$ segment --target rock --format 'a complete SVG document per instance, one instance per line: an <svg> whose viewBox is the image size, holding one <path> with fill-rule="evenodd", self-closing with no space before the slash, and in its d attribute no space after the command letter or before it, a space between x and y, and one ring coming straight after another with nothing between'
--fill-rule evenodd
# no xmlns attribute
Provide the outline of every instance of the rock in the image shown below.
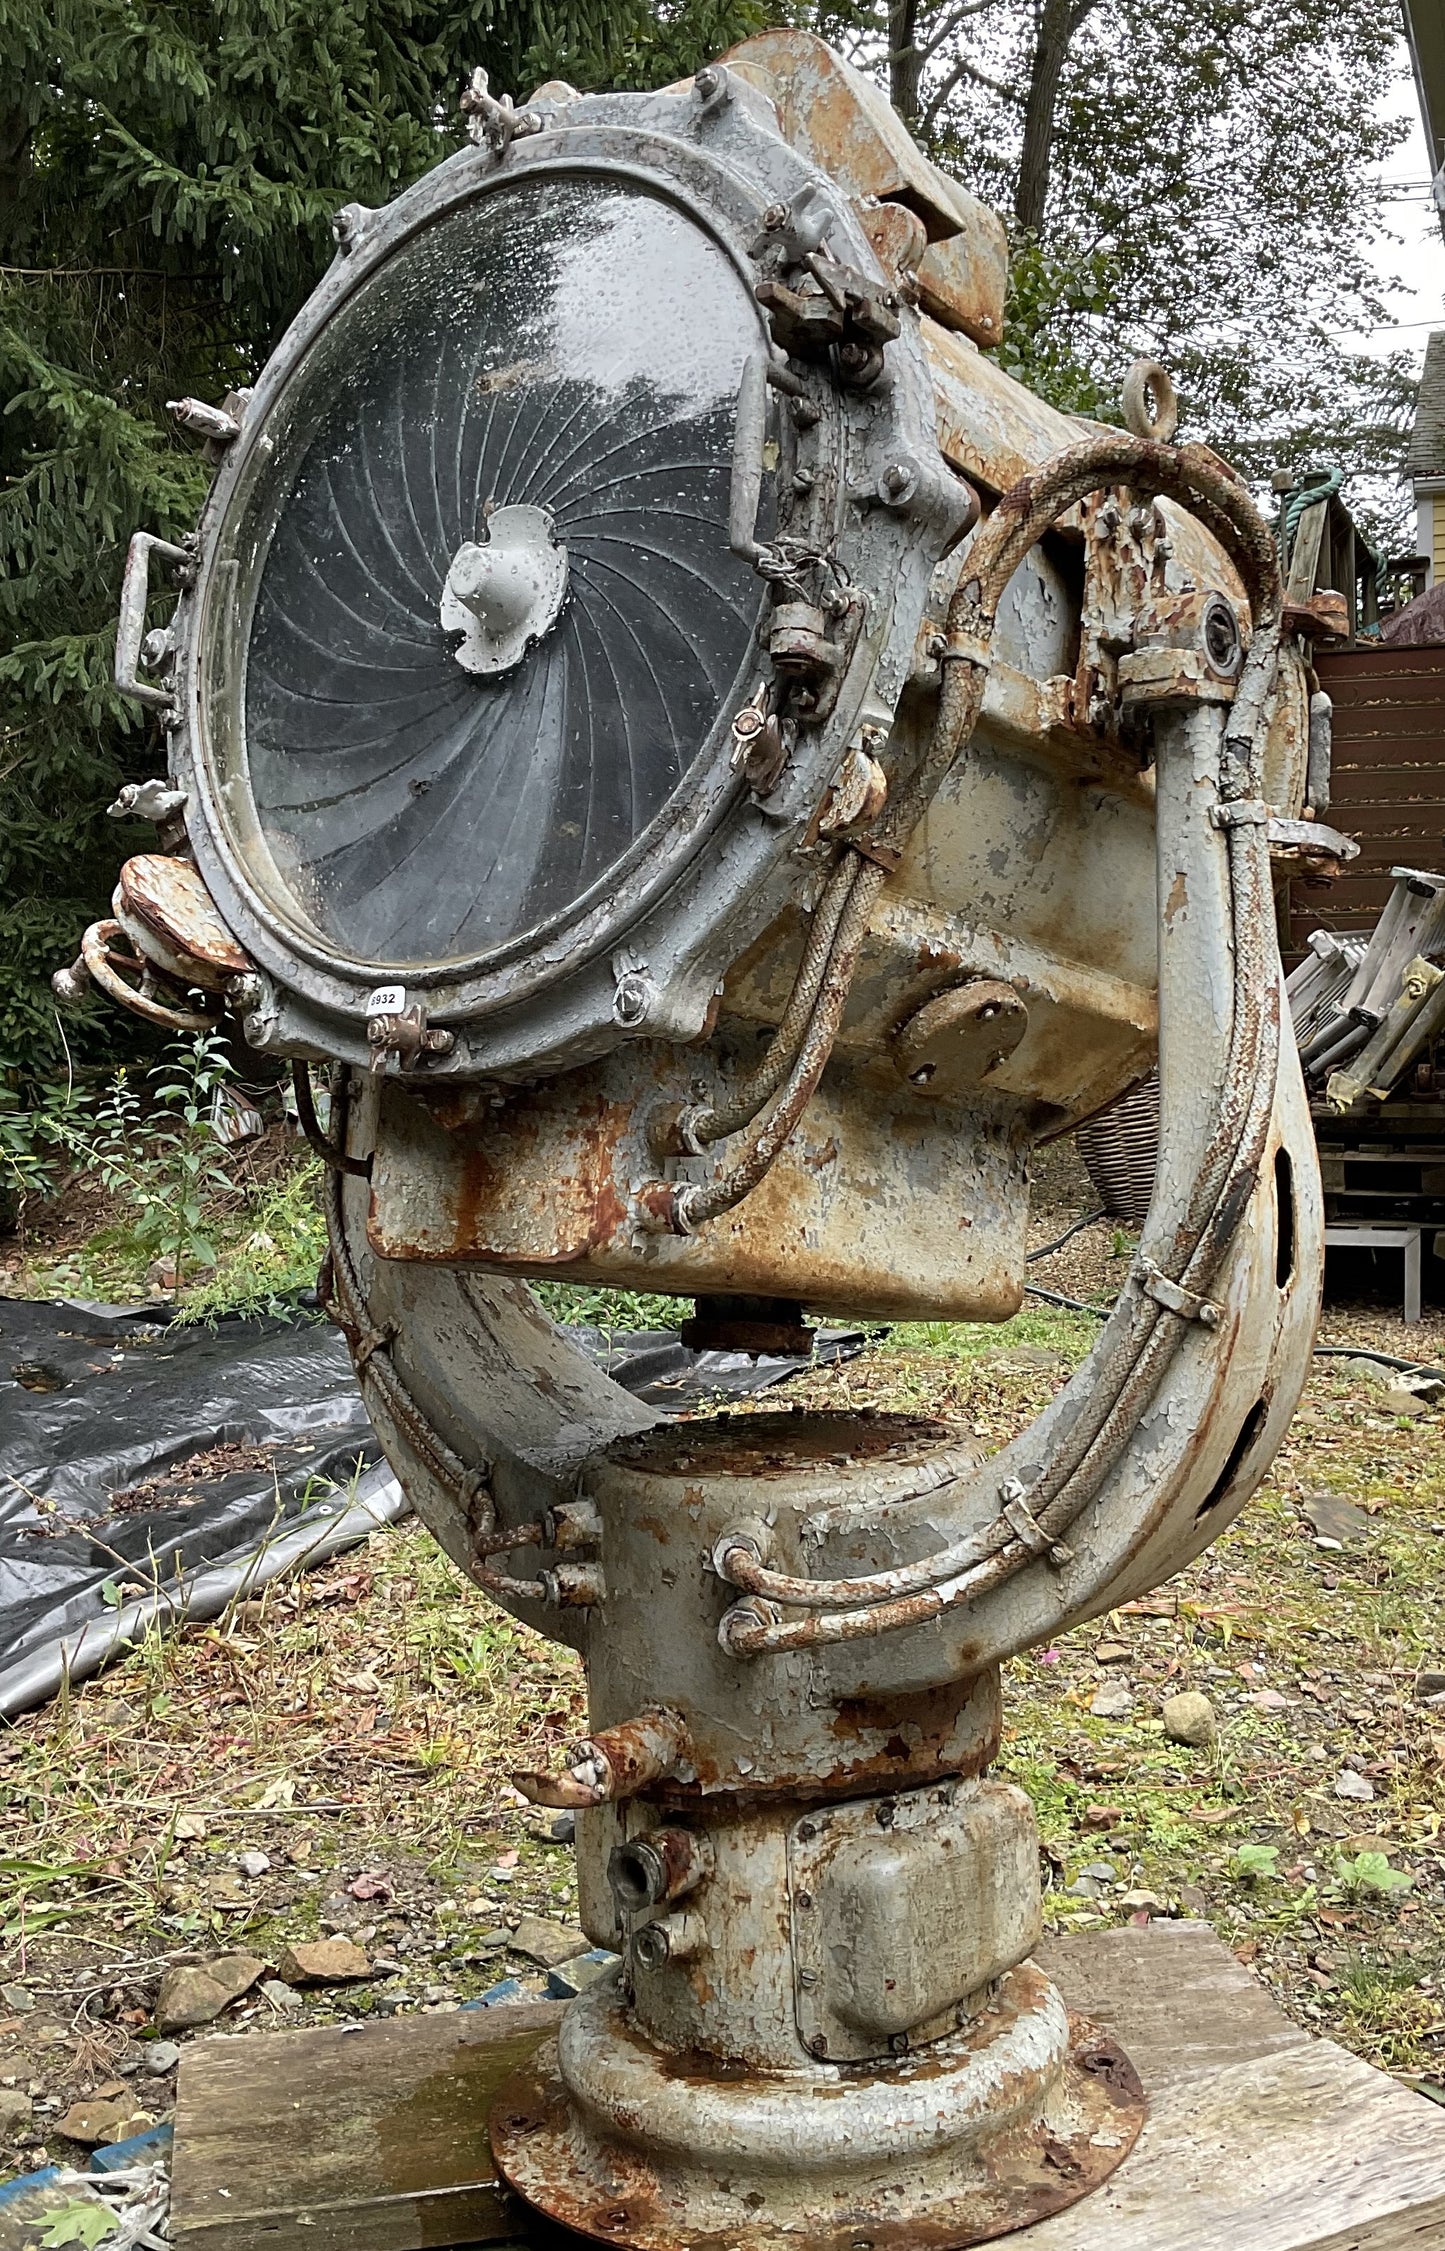
<svg viewBox="0 0 1445 2251"><path fill-rule="evenodd" d="M1327 1491L1319 1491L1302 1496L1301 1507L1318 1537L1340 1544L1367 1537L1372 1529L1371 1520L1365 1511L1337 1494Z"/></svg>
<svg viewBox="0 0 1445 2251"><path fill-rule="evenodd" d="M0 1986L0 2001L10 2015L21 2015L33 2011L35 2004L34 1997L28 1989L19 1984L7 1983Z"/></svg>
<svg viewBox="0 0 1445 2251"><path fill-rule="evenodd" d="M32 2110L31 2097L21 2088L0 2088L0 2138L10 2142L32 2126Z"/></svg>
<svg viewBox="0 0 1445 2251"><path fill-rule="evenodd" d="M1182 1691L1165 1700L1161 1713L1165 1733L1172 1741L1189 1747L1206 1748L1217 1739L1218 1725L1214 1708L1208 1697L1197 1691Z"/></svg>
<svg viewBox="0 0 1445 2251"><path fill-rule="evenodd" d="M1102 1897L1104 1888L1102 1884L1087 1875L1080 1875L1072 1880L1066 1888L1066 1896L1096 1900Z"/></svg>
<svg viewBox="0 0 1445 2251"><path fill-rule="evenodd" d="M1427 1414L1430 1410L1431 1402L1423 1397L1415 1390L1403 1384L1391 1384L1380 1393L1378 1404L1381 1411L1396 1417L1411 1419Z"/></svg>
<svg viewBox="0 0 1445 2251"><path fill-rule="evenodd" d="M1373 1802L1376 1794L1373 1783L1353 1769L1345 1768L1334 1783L1334 1794L1339 1799L1362 1803Z"/></svg>
<svg viewBox="0 0 1445 2251"><path fill-rule="evenodd" d="M210 2023L254 1985L264 1971L265 1962L244 1953L220 1956L205 1964L182 1966L168 1971L161 1983L156 2009L156 2024L162 2033Z"/></svg>
<svg viewBox="0 0 1445 2251"><path fill-rule="evenodd" d="M1090 1710L1093 1715L1108 1720L1124 1720L1132 1714L1134 1703L1132 1691L1125 1681L1110 1681L1103 1684L1095 1693L1091 1701Z"/></svg>
<svg viewBox="0 0 1445 2251"><path fill-rule="evenodd" d="M515 1950L549 1970L587 1951L590 1944L580 1928L533 1917L524 1917L512 1937L511 1944Z"/></svg>
<svg viewBox="0 0 1445 2251"><path fill-rule="evenodd" d="M1115 1864L1100 1860L1085 1867L1081 1873L1093 1881L1104 1884L1112 1883L1116 1879L1117 1871Z"/></svg>
<svg viewBox="0 0 1445 2251"><path fill-rule="evenodd" d="M54 2131L68 2139L94 2147L115 2138L117 2129L129 2114L128 2109L116 2103L91 2100L76 2103L55 2123Z"/></svg>
<svg viewBox="0 0 1445 2251"><path fill-rule="evenodd" d="M272 2007L284 2013L295 2014L304 2010L305 2004L301 1995L279 1979L266 1979L260 1984L259 1993Z"/></svg>
<svg viewBox="0 0 1445 2251"><path fill-rule="evenodd" d="M1191 1917L1207 1918L1209 1902L1206 1894L1198 1885L1182 1884L1178 1888L1178 1900L1180 1908Z"/></svg>
<svg viewBox="0 0 1445 2251"><path fill-rule="evenodd" d="M1271 1714L1283 1713L1290 1708L1290 1699L1277 1690L1267 1688L1256 1692L1245 1699L1263 1712Z"/></svg>
<svg viewBox="0 0 1445 2251"><path fill-rule="evenodd" d="M556 1815L550 1824L550 1837L558 1844L571 1844L575 1841L576 1825L575 1813L563 1812Z"/></svg>
<svg viewBox="0 0 1445 2251"><path fill-rule="evenodd" d="M470 1950L481 1955L502 1951L511 1943L512 1932L504 1928L494 1928L483 1931L472 1941Z"/></svg>
<svg viewBox="0 0 1445 2251"><path fill-rule="evenodd" d="M1131 1912L1167 1913L1167 1903L1149 1889L1129 1890L1120 1896L1118 1905Z"/></svg>
<svg viewBox="0 0 1445 2251"><path fill-rule="evenodd" d="M1130 1646L1122 1642L1101 1641L1094 1646L1093 1655L1096 1662L1100 1664L1111 1664L1127 1661L1132 1653Z"/></svg>
<svg viewBox="0 0 1445 2251"><path fill-rule="evenodd" d="M371 1965L362 1949L346 1937L333 1938L283 1948L276 1963L279 1975L289 1986L340 1983L364 1980L372 1975Z"/></svg>
<svg viewBox="0 0 1445 2251"><path fill-rule="evenodd" d="M156 2123L154 2115L144 2110L134 2110L127 2112L122 2104L123 2115L119 2118L114 2128L102 2136L102 2145L124 2141L151 2131Z"/></svg>
<svg viewBox="0 0 1445 2251"><path fill-rule="evenodd" d="M1348 1358L1342 1363L1343 1369L1377 1388L1382 1388L1394 1382L1397 1371L1375 1359L1362 1355Z"/></svg>
<svg viewBox="0 0 1445 2251"><path fill-rule="evenodd" d="M1439 1696L1445 1696L1445 1670L1423 1669L1417 1674L1414 1685L1416 1698L1420 1701L1430 1701Z"/></svg>
<svg viewBox="0 0 1445 2251"><path fill-rule="evenodd" d="M140 2069L150 2076L163 2077L176 2068L180 2061L181 2050L178 2044L165 2040L160 2040L148 2045L142 2058Z"/></svg>
<svg viewBox="0 0 1445 2251"><path fill-rule="evenodd" d="M248 1911L254 1906L253 1895L236 1874L225 1872L210 1880L205 1889L208 1903L224 1912Z"/></svg>
<svg viewBox="0 0 1445 2251"><path fill-rule="evenodd" d="M236 1855L236 1865L243 1875L253 1879L258 1878L268 1872L272 1864L268 1855L258 1849L248 1849Z"/></svg>
<svg viewBox="0 0 1445 2251"><path fill-rule="evenodd" d="M183 1842L196 1842L204 1840L207 1834L207 1825L202 1816L194 1813L183 1813L177 1817L174 1828L174 1835L177 1840Z"/></svg>

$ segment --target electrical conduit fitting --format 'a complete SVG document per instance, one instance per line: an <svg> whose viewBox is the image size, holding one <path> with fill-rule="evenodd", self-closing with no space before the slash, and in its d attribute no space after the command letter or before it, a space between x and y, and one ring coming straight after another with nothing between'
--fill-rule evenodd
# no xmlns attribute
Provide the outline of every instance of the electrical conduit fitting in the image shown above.
<svg viewBox="0 0 1445 2251"><path fill-rule="evenodd" d="M690 1745L686 1725L678 1714L657 1708L578 1742L568 1750L566 1768L560 1776L527 1770L512 1775L511 1782L532 1803L552 1808L580 1810L628 1799L675 1772L684 1764Z"/></svg>

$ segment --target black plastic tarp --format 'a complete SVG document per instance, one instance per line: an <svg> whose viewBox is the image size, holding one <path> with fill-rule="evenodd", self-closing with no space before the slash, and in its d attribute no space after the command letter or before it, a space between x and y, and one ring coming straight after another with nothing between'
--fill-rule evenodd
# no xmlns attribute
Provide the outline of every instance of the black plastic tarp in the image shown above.
<svg viewBox="0 0 1445 2251"><path fill-rule="evenodd" d="M236 1595L348 1545L404 1512L405 1503L379 1456L341 1337L322 1320L230 1319L211 1328L173 1324L155 1307L117 1308L87 1302L0 1299L0 1718L42 1700L160 1622L216 1614ZM797 1371L800 1360L687 1351L672 1332L632 1333L579 1328L569 1332L618 1382L661 1411L676 1411L722 1393L755 1393ZM858 1332L832 1332L819 1339L818 1358L836 1358L860 1347Z"/></svg>

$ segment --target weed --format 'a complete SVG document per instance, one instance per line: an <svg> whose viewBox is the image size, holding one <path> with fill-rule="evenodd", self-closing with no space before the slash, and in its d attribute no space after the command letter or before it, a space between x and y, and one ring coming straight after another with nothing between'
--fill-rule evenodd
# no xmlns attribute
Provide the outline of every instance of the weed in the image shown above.
<svg viewBox="0 0 1445 2251"><path fill-rule="evenodd" d="M630 1332L659 1330L675 1327L687 1303L674 1297L612 1289L550 1282L532 1283L533 1293L556 1322Z"/></svg>
<svg viewBox="0 0 1445 2251"><path fill-rule="evenodd" d="M233 1185L217 1157L217 1145L209 1123L210 1100L233 1071L217 1035L199 1031L191 1039L174 1042L154 1072L153 1105L148 1111L122 1069L96 1112L87 1150L104 1186L130 1210L129 1243L172 1265L178 1288L188 1267L215 1265L216 1252L203 1223L206 1198Z"/></svg>
<svg viewBox="0 0 1445 2251"><path fill-rule="evenodd" d="M292 1314L314 1285L327 1242L320 1197L323 1168L319 1160L309 1156L280 1175L246 1212L244 1231L230 1241L223 1241L214 1268L194 1286L177 1309L178 1320L212 1325L223 1316L280 1316Z"/></svg>
<svg viewBox="0 0 1445 2251"><path fill-rule="evenodd" d="M1363 1850L1353 1860L1340 1855L1336 1862L1336 1873L1341 1884L1348 1893L1375 1893L1389 1898L1411 1888L1414 1878L1409 1872L1392 1868L1385 1854L1375 1850Z"/></svg>

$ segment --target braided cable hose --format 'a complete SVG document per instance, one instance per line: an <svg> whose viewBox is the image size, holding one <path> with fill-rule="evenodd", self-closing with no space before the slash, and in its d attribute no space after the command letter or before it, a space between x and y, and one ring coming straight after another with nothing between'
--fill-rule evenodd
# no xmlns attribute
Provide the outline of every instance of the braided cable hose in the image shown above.
<svg viewBox="0 0 1445 2251"><path fill-rule="evenodd" d="M711 1143L728 1137L747 1126L788 1075L812 1019L840 921L859 869L858 855L845 851L833 870L813 912L803 952L788 1001L767 1050L759 1064L714 1105L700 1107L686 1114L685 1129L696 1143Z"/></svg>
<svg viewBox="0 0 1445 2251"><path fill-rule="evenodd" d="M1064 509L1108 481L1174 498L1203 516L1242 572L1256 627L1222 746L1219 793L1222 803L1245 799L1257 788L1260 750L1278 666L1282 593L1272 540L1236 477L1206 451L1120 437L1075 447L1011 489L976 538L948 612L946 666L938 720L923 758L873 830L874 842L894 845L910 832L977 722L997 601L1025 552ZM783 1623L769 1605L799 1600L795 1583L735 1549L730 1577L753 1595L725 1621L725 1646L739 1656L851 1640L923 1622L1007 1579L1065 1531L1109 1474L1178 1348L1185 1326L1136 1284L1122 1295L1101 1339L1089 1392L1029 1500L1026 1537L1008 1514L921 1562L854 1581L818 1581L809 1605L846 1599L861 1606ZM1273 1113L1279 1033L1278 981L1268 942L1271 894L1266 836L1259 823L1240 823L1226 831L1234 973L1230 1040L1218 1111L1162 1271L1201 1295L1225 1257L1257 1176Z"/></svg>
<svg viewBox="0 0 1445 2251"><path fill-rule="evenodd" d="M764 1177L795 1130L829 1059L877 896L886 878L885 869L851 851L852 880L823 975L820 991L792 1068L774 1105L729 1170L708 1184L684 1184L673 1191L673 1224L684 1234L739 1203Z"/></svg>

